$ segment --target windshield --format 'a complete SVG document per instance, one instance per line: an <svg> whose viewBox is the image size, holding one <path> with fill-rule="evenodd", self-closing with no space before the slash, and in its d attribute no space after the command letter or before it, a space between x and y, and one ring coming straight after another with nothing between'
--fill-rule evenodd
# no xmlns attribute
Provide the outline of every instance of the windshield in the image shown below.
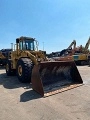
<svg viewBox="0 0 90 120"><path fill-rule="evenodd" d="M22 50L35 50L34 45L34 40L23 40L25 41L20 41L19 46L21 51Z"/></svg>

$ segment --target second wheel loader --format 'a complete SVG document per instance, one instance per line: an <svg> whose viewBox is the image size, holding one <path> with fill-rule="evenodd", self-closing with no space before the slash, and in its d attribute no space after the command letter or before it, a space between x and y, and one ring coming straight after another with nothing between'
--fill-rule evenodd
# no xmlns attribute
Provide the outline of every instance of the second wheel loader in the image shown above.
<svg viewBox="0 0 90 120"><path fill-rule="evenodd" d="M49 61L47 57L46 59L46 55L44 51L38 50L38 43L34 38L28 37L21 37L16 39L16 48L15 50L11 52L11 59L8 59L6 66L6 72L8 76L14 74L16 74L20 82L31 82L32 84L32 88L40 94L42 95L40 96L46 96L58 93L66 90L71 89L80 85L83 83L82 79L76 66L74 62L75 61Z"/></svg>
<svg viewBox="0 0 90 120"><path fill-rule="evenodd" d="M9 57L10 59L10 54L12 50L13 49L1 49L0 52L0 65L4 66L5 64L6 66L6 62Z"/></svg>

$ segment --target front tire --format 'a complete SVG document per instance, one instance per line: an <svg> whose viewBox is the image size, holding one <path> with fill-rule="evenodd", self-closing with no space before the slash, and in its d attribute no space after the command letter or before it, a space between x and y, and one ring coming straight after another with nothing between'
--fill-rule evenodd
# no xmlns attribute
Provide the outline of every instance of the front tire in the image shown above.
<svg viewBox="0 0 90 120"><path fill-rule="evenodd" d="M28 58L20 58L18 61L16 70L17 76L20 82L25 83L29 82L30 84L31 80L31 77L33 65L32 61Z"/></svg>

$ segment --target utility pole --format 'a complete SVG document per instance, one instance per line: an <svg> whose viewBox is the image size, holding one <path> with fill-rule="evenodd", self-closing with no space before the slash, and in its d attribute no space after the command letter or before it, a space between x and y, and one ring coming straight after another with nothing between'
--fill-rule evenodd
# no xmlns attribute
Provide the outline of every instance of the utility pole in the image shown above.
<svg viewBox="0 0 90 120"><path fill-rule="evenodd" d="M13 43L11 43L11 48L13 52Z"/></svg>
<svg viewBox="0 0 90 120"><path fill-rule="evenodd" d="M43 43L43 52L44 50L44 41Z"/></svg>

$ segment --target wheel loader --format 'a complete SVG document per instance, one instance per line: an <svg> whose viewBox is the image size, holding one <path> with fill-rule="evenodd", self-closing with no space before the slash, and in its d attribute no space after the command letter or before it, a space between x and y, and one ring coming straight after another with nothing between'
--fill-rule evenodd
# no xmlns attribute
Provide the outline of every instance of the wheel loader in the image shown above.
<svg viewBox="0 0 90 120"><path fill-rule="evenodd" d="M38 42L36 39L29 37L21 37L16 39L16 48L15 50L11 52L11 59L9 59L7 60L6 69L6 73L8 76L11 75L16 74L20 82L26 83L27 82L31 82L32 86L32 88L42 96L47 96L55 94L59 92L60 92L77 87L78 86L82 85L83 82L78 70L74 62L75 61L49 61L46 55L45 51L38 50Z"/></svg>
<svg viewBox="0 0 90 120"><path fill-rule="evenodd" d="M4 61L6 58L2 53L0 50L0 65L3 65L5 62Z"/></svg>
<svg viewBox="0 0 90 120"><path fill-rule="evenodd" d="M10 57L10 52L11 54L12 49L1 49L0 52L0 65L4 66L5 64L6 66L6 62L9 57Z"/></svg>

